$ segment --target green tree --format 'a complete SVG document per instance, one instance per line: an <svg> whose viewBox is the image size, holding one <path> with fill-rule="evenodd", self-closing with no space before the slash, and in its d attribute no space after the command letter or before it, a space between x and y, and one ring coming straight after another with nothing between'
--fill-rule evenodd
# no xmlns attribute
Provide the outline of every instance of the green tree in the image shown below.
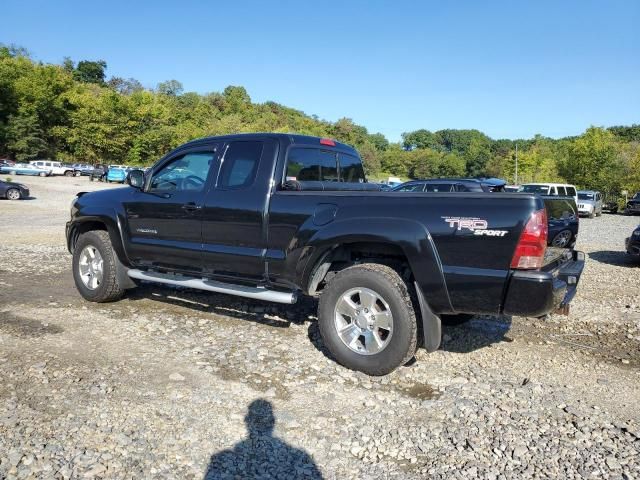
<svg viewBox="0 0 640 480"><path fill-rule="evenodd" d="M104 85L105 81L105 71L107 67L107 63L102 60L93 61L83 60L79 61L73 73L75 79L80 82L87 83L92 83L100 85Z"/></svg>
<svg viewBox="0 0 640 480"><path fill-rule="evenodd" d="M158 93L165 95L172 96L178 96L184 91L182 83L176 80L167 80L169 81L162 82L157 85L157 89Z"/></svg>
<svg viewBox="0 0 640 480"><path fill-rule="evenodd" d="M6 135L8 143L8 147L14 154L16 159L23 161L35 159L47 154L47 144L36 113L21 112L16 115L10 116L6 129Z"/></svg>

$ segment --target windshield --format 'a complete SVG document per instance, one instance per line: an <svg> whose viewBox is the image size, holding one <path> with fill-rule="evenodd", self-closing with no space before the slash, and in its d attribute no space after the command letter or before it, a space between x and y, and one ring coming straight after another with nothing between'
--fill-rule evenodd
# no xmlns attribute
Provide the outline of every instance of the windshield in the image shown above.
<svg viewBox="0 0 640 480"><path fill-rule="evenodd" d="M543 195L547 195L549 191L549 187L545 185L524 185L521 191L523 192L530 193L534 193Z"/></svg>
<svg viewBox="0 0 640 480"><path fill-rule="evenodd" d="M633 197L633 199L640 199L640 192L637 192Z"/></svg>
<svg viewBox="0 0 640 480"><path fill-rule="evenodd" d="M578 198L581 200L593 200L594 198L594 194L592 193L581 193L579 191L578 195Z"/></svg>

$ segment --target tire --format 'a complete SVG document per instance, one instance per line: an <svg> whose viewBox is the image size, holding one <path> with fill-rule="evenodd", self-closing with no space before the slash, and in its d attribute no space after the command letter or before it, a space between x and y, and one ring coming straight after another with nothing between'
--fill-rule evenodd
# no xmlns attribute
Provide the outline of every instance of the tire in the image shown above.
<svg viewBox="0 0 640 480"><path fill-rule="evenodd" d="M552 238L551 244L553 247L564 248L570 245L573 238L573 234L570 230L566 230L566 229L561 231Z"/></svg>
<svg viewBox="0 0 640 480"><path fill-rule="evenodd" d="M47 176L46 172L40 172L38 175L41 177L45 177Z"/></svg>
<svg viewBox="0 0 640 480"><path fill-rule="evenodd" d="M21 194L19 190L14 188L11 188L7 190L5 194L7 199L10 200L17 200L21 198Z"/></svg>
<svg viewBox="0 0 640 480"><path fill-rule="evenodd" d="M417 325L415 312L408 287L396 271L385 265L369 263L349 267L338 273L325 288L320 298L318 310L318 323L323 342L340 364L352 370L357 370L369 375L377 376L386 375L405 363L414 356L417 346ZM340 313L340 309L351 312L354 317ZM377 326L387 323L390 327ZM379 322L367 326L367 322ZM338 332L338 328L342 328L342 335ZM349 298L349 304L344 298ZM350 340L343 340L346 336Z"/></svg>
<svg viewBox="0 0 640 480"><path fill-rule="evenodd" d="M15 175L18 173L15 171L10 171L10 173L9 171L10 175Z"/></svg>
<svg viewBox="0 0 640 480"><path fill-rule="evenodd" d="M444 325L451 326L456 326L461 325L470 321L475 315L469 314L456 314L454 315L441 315L441 321Z"/></svg>
<svg viewBox="0 0 640 480"><path fill-rule="evenodd" d="M63 176L70 177L74 175L74 172L72 171L65 171Z"/></svg>
<svg viewBox="0 0 640 480"><path fill-rule="evenodd" d="M94 181L94 177L92 176L90 176L90 181L93 182Z"/></svg>
<svg viewBox="0 0 640 480"><path fill-rule="evenodd" d="M121 298L126 290L118 282L116 272L115 254L107 232L102 230L95 230L82 234L79 238L74 249L72 264L74 281L79 292L84 299L93 302L102 303L115 301ZM97 273L99 269L85 263L82 270L90 269L89 274L85 276L81 271L81 262L91 258L90 252L88 257L83 258L87 250L92 250L94 258L98 258L97 251L102 261L102 271L101 278Z"/></svg>
<svg viewBox="0 0 640 480"><path fill-rule="evenodd" d="M593 219L595 215L593 211L589 213L588 216L589 219Z"/></svg>

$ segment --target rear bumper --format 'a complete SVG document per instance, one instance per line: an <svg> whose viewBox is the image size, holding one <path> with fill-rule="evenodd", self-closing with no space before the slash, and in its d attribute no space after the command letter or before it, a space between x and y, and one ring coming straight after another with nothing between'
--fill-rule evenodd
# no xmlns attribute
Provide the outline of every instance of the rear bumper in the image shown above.
<svg viewBox="0 0 640 480"><path fill-rule="evenodd" d="M503 310L503 314L520 316L539 317L551 313L557 310L567 314L569 305L576 293L580 277L584 268L585 256L583 252L573 251L571 259L549 271L516 271L512 273L508 287Z"/></svg>

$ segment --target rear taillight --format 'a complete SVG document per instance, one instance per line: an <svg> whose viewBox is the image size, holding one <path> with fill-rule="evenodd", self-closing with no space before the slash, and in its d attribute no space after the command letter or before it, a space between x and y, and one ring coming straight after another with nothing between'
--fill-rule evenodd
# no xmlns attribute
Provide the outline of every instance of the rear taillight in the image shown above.
<svg viewBox="0 0 640 480"><path fill-rule="evenodd" d="M327 138L321 138L320 140L320 144L323 145L330 146L334 146L336 145L334 140Z"/></svg>
<svg viewBox="0 0 640 480"><path fill-rule="evenodd" d="M511 268L518 269L538 269L542 267L547 244L548 232L547 216L545 208L533 213L524 228L522 232L511 262Z"/></svg>

